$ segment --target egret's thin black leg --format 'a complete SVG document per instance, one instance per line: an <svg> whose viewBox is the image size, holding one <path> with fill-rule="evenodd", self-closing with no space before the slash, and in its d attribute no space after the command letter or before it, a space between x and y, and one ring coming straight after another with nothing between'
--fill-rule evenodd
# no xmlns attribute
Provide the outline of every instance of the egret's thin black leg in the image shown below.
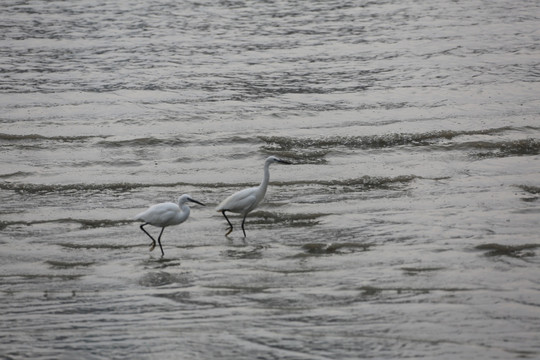
<svg viewBox="0 0 540 360"><path fill-rule="evenodd" d="M145 223L140 225L140 229L145 233L152 239L152 243L150 245L150 251L151 251L155 248L156 242L156 241L144 228L144 226L148 225L148 223Z"/></svg>
<svg viewBox="0 0 540 360"><path fill-rule="evenodd" d="M166 227L163 227L159 235L158 240L159 245L162 253L162 258L164 255L164 253L160 239L162 235L165 228Z"/></svg>
<svg viewBox="0 0 540 360"><path fill-rule="evenodd" d="M228 218L225 213L226 210L223 210L222 213L225 218L227 221L229 225L229 231L224 235L226 236L230 234L233 230L233 226L232 224Z"/></svg>
<svg viewBox="0 0 540 360"><path fill-rule="evenodd" d="M242 228L244 235L244 237L246 237L246 233L244 227L245 222L247 215L248 214L246 214L243 219L242 224Z"/></svg>

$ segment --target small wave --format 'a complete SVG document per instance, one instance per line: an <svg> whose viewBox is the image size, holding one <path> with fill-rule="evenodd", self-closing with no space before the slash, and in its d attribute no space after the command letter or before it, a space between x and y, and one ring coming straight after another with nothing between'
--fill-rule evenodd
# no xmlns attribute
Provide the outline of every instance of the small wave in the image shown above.
<svg viewBox="0 0 540 360"><path fill-rule="evenodd" d="M477 142L467 144L471 147L482 150L489 150L487 151L477 152L471 155L477 158L506 157L517 156L537 155L540 154L540 140L536 139L520 139L520 140L497 142Z"/></svg>
<svg viewBox="0 0 540 360"><path fill-rule="evenodd" d="M539 186L523 185L518 185L518 187L527 192L531 194L537 195L540 194L540 188Z"/></svg>
<svg viewBox="0 0 540 360"><path fill-rule="evenodd" d="M91 228L95 228L112 227L119 226L127 224L134 222L133 220L119 220L97 219L73 219L69 218L71 219L66 219L66 221L75 223L80 224L82 229Z"/></svg>
<svg viewBox="0 0 540 360"><path fill-rule="evenodd" d="M422 133L395 133L383 135L361 136L332 136L319 138L315 139L311 138L301 138L282 136L260 136L259 138L267 144L263 146L263 150L272 151L278 151L287 152L313 148L317 150L338 147L342 147L356 149L375 149L406 145L423 146L432 144L434 142L442 140L449 140L459 136L470 135L489 135L498 133L509 130L509 127L502 128L468 131L459 131L445 130Z"/></svg>
<svg viewBox="0 0 540 360"><path fill-rule="evenodd" d="M242 249L232 249L221 252L221 255L228 258L237 259L261 259L263 256L262 252L266 247L259 245L252 248Z"/></svg>
<svg viewBox="0 0 540 360"><path fill-rule="evenodd" d="M418 275L423 273L427 273L432 272L443 270L446 269L443 267L403 267L400 269L404 271L406 275L412 275L410 276Z"/></svg>
<svg viewBox="0 0 540 360"><path fill-rule="evenodd" d="M163 185L153 184L131 183L119 183L97 184L78 183L72 184L41 184L25 183L3 182L0 185L0 189L5 190L9 190L21 193L44 194L48 193L82 191L114 191L123 192L139 188L155 186L162 186L179 185L177 184L167 184Z"/></svg>
<svg viewBox="0 0 540 360"><path fill-rule="evenodd" d="M366 285L368 286L362 286L358 288L361 297L368 297L379 296L383 293L394 293L398 295L407 294L425 294L433 291L454 293L457 292L465 292L475 290L469 288L447 287L427 287L423 288L401 287L378 287L372 286Z"/></svg>
<svg viewBox="0 0 540 360"><path fill-rule="evenodd" d="M299 227L314 226L319 224L318 218L328 215L328 214L317 213L301 214L292 214L282 213L263 211L257 211L252 213L250 222L260 224L273 224L277 223L292 227Z"/></svg>
<svg viewBox="0 0 540 360"><path fill-rule="evenodd" d="M279 156L287 159L292 161L297 164L317 164L319 165L328 163L325 157L331 151L326 149L297 149L294 151L279 151ZM262 151L268 155L275 155L275 149L269 149L263 148Z"/></svg>
<svg viewBox="0 0 540 360"><path fill-rule="evenodd" d="M222 183L191 183L185 182L163 183L129 183L125 182L115 183L96 184L90 183L54 184L40 184L28 183L6 182L0 182L0 190L8 190L20 193L38 194L78 192L104 192L108 191L121 193L139 189L155 187L162 188L187 187L221 188L236 187L246 187L253 186L253 183L238 183L234 184Z"/></svg>
<svg viewBox="0 0 540 360"><path fill-rule="evenodd" d="M120 220L98 219L83 219L65 218L60 219L43 220L27 221L0 221L0 230L3 230L9 226L21 225L28 226L51 223L72 223L79 224L82 229L94 228L111 227L119 226L131 223L134 221L132 220Z"/></svg>
<svg viewBox="0 0 540 360"><path fill-rule="evenodd" d="M0 141L10 142L25 141L45 140L46 141L71 142L83 141L89 139L95 138L100 136L91 135L85 136L47 136L36 134L28 134L22 135L12 134L0 133Z"/></svg>
<svg viewBox="0 0 540 360"><path fill-rule="evenodd" d="M137 167L142 165L141 161L133 160L123 160L115 159L113 160L107 160L95 161L97 160L89 161L80 161L72 164L73 167L78 168L90 167L98 165L109 167Z"/></svg>
<svg viewBox="0 0 540 360"><path fill-rule="evenodd" d="M33 173L27 172L18 171L13 173L2 174L1 173L0 178L4 178L19 177L23 177L31 175Z"/></svg>
<svg viewBox="0 0 540 360"><path fill-rule="evenodd" d="M517 258L530 257L535 256L535 249L540 248L540 244L533 244L511 245L506 245L494 243L490 243L486 244L482 244L475 247L475 249L480 250L486 250L485 256L491 257L504 256L512 257Z"/></svg>
<svg viewBox="0 0 540 360"><path fill-rule="evenodd" d="M188 141L183 139L175 138L162 139L154 137L141 137L141 138L114 140L116 139L105 139L97 143L96 145L110 148L129 147L141 147L164 146L180 146L184 145L190 141Z"/></svg>
<svg viewBox="0 0 540 360"><path fill-rule="evenodd" d="M367 176L367 175L359 178L335 180L305 180L289 182L277 182L273 185L280 186L305 185L337 186L355 188L374 189L387 189L392 188L397 185L408 183L421 177L413 175L404 175L393 177L385 177Z"/></svg>
<svg viewBox="0 0 540 360"><path fill-rule="evenodd" d="M23 278L30 281L34 280L49 279L59 279L65 281L72 280L76 280L84 276L84 274L50 274L52 273L46 274L27 274L24 273L20 274L16 274L0 275L0 278L4 279L9 278ZM44 296L47 296L47 292L45 292Z"/></svg>
<svg viewBox="0 0 540 360"><path fill-rule="evenodd" d="M367 251L375 245L371 243L338 242L340 243L308 243L303 245L302 248L305 252L298 254L294 256L295 258L302 257L315 256L328 255L348 253L362 251Z"/></svg>
<svg viewBox="0 0 540 360"><path fill-rule="evenodd" d="M70 269L82 267L87 267L91 266L95 264L95 262L69 262L52 260L48 260L44 262L54 269Z"/></svg>
<svg viewBox="0 0 540 360"><path fill-rule="evenodd" d="M66 248L71 249L126 249L133 248L141 246L137 244L131 245L114 244L108 243L87 243L83 244L62 242L60 243L56 243L56 245Z"/></svg>
<svg viewBox="0 0 540 360"><path fill-rule="evenodd" d="M72 192L76 191L83 192L99 192L104 191L121 192L125 192L143 188L158 187L169 188L180 187L221 188L238 187L244 187L253 186L253 183L238 183L234 184L224 183L191 183L185 182L163 183L129 183L125 182L100 184L86 183L60 184L41 184L10 182L5 181L0 183L0 190L7 190L22 193L39 194ZM272 186L316 185L327 186L360 187L369 189L374 188L386 189L398 184L408 183L419 177L413 175L404 175L395 177L380 177L364 176L359 178L335 180L301 180L285 182L275 181L271 182Z"/></svg>
<svg viewBox="0 0 540 360"><path fill-rule="evenodd" d="M189 284L189 279L183 274L173 274L163 271L156 272L150 272L146 274L139 279L139 285L147 287L158 287L170 285L175 284Z"/></svg>

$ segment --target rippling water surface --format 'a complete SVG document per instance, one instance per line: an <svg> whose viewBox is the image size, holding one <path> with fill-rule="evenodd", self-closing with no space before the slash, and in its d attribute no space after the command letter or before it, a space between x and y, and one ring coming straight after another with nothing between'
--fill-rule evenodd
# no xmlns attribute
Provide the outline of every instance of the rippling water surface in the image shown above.
<svg viewBox="0 0 540 360"><path fill-rule="evenodd" d="M318 359L396 358L479 359L539 358L540 354L540 198L540 7L537 1L137 1L6 1L1 5L0 60L0 232L0 354L1 358ZM208 206L194 205L188 222L164 231L165 258L148 250L148 239L131 218L151 204L174 200L185 192ZM246 221L247 238L238 230L242 218L231 216L237 230L225 238L226 221L213 209L226 195L261 182L263 160L271 154L291 160L294 165L273 165L267 199Z"/></svg>

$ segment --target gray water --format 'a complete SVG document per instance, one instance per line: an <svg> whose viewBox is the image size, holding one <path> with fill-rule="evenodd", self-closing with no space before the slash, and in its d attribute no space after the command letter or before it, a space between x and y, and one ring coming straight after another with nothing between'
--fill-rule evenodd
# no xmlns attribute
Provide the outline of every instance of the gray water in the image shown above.
<svg viewBox="0 0 540 360"><path fill-rule="evenodd" d="M131 0L39 1L5 0L0 7L0 205L0 357L7 359L400 359L531 359L540 357L540 27L540 4L536 1L291 1L189 1ZM165 230L162 241L166 256L161 259L159 249L149 252L149 239L131 219L153 203L174 201L185 192L208 206L193 205L189 221ZM227 223L214 207L230 193L261 182L264 159L271 154L293 161L293 165L272 164L270 185L264 203L246 219L247 238L242 237L240 216L230 216L236 230L225 238ZM160 229L147 227L156 237Z"/></svg>

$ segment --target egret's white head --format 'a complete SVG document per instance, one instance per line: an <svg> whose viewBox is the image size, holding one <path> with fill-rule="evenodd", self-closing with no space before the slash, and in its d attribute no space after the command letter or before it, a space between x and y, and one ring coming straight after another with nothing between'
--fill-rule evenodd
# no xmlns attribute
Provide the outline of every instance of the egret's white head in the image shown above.
<svg viewBox="0 0 540 360"><path fill-rule="evenodd" d="M291 162L281 159L275 156L269 156L266 160L265 162L268 163L273 163L275 162L285 164L291 164Z"/></svg>
<svg viewBox="0 0 540 360"><path fill-rule="evenodd" d="M200 202L193 199L190 195L186 194L179 196L178 202L181 206L182 205L187 202L193 202L199 204L203 206L205 206L204 204Z"/></svg>

